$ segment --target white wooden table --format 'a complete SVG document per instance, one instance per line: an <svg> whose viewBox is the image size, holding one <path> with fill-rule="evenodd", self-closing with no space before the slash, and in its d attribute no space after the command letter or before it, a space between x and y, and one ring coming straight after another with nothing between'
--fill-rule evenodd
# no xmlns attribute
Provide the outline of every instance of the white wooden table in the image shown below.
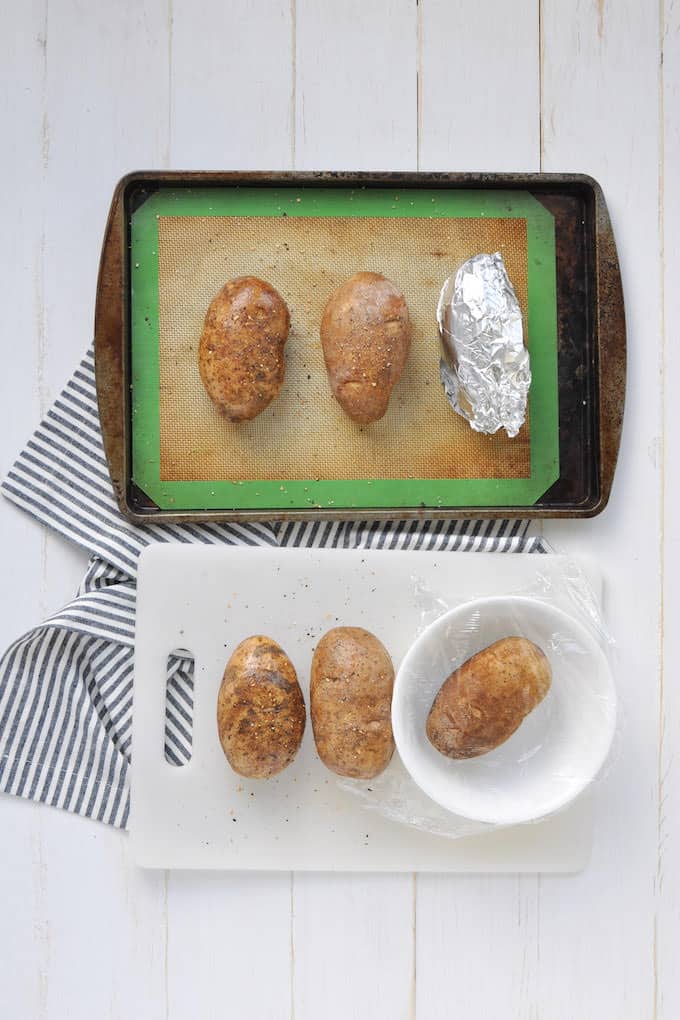
<svg viewBox="0 0 680 1020"><path fill-rule="evenodd" d="M544 525L556 546L597 556L607 577L610 626L618 637L625 730L616 766L608 779L591 867L578 878L171 874L139 873L129 863L126 836L97 824L8 798L0 801L0 1014L9 1020L107 1017L344 1020L351 1018L629 1020L680 1017L680 815L680 773L674 750L680 737L678 549L680 320L680 2L674 0L186 0L21 0L0 10L1 265L2 335L0 470L3 474L90 341L99 246L113 184L126 171L139 168L226 169L412 169L577 170L594 174L605 188L619 245L629 326L629 389L622 451L610 508L595 521ZM73 594L85 558L3 502L0 511L3 570L0 642L3 646Z"/></svg>

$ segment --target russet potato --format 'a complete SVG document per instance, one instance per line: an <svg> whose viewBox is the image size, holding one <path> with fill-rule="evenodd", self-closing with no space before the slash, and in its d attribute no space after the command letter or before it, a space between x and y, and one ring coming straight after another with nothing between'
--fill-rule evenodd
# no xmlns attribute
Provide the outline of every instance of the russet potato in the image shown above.
<svg viewBox="0 0 680 1020"><path fill-rule="evenodd" d="M285 369L284 347L288 336L290 321L288 308L278 292L269 284L255 277L245 276L228 281L212 301L206 315L199 345L198 364L203 385L219 412L232 422L251 420L263 411L277 396L284 381Z"/></svg>
<svg viewBox="0 0 680 1020"><path fill-rule="evenodd" d="M513 636L501 639L473 656L446 679L435 698L426 722L426 732L431 744L445 756L456 759L472 758L487 753L506 741L518 728L524 719L545 697L551 685L551 669L547 658L540 648L525 638Z"/></svg>
<svg viewBox="0 0 680 1020"><path fill-rule="evenodd" d="M292 762L300 746L305 728L306 713L303 695L292 662L277 643L264 635L253 635L239 644L228 661L219 691L217 709L218 734L225 755L233 770L247 778L268 778L282 771Z"/></svg>
<svg viewBox="0 0 680 1020"><path fill-rule="evenodd" d="M394 678L394 669L389 655L383 645L373 634L359 627L337 627L326 633L319 642L313 656L310 689L310 711L314 736L319 757L330 770L339 775L359 779L371 779L383 771L391 759L394 749L391 721L391 703Z"/></svg>
<svg viewBox="0 0 680 1020"><path fill-rule="evenodd" d="M411 328L406 300L396 286L380 274L371 272L358 272L332 293L324 309L320 330L324 358L332 392L347 415L355 422L365 424L381 419L387 411L390 396L403 371L411 346Z"/></svg>

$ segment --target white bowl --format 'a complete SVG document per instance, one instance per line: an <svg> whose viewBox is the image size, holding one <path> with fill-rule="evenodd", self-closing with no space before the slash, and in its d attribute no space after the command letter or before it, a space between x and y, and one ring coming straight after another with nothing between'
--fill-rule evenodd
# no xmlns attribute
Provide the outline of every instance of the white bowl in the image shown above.
<svg viewBox="0 0 680 1020"><path fill-rule="evenodd" d="M616 692L608 662L596 637L564 611L546 602L520 595L479 599L462 605L442 615L419 636L406 655L396 676L392 706L392 723L397 750L412 779L433 800L458 816L498 825L509 825L539 819L569 804L595 779L609 753L616 726ZM437 751L426 737L426 720L435 696L446 677L472 655L501 638L515 635L525 636L546 652L552 668L552 686L547 696L525 720L509 740L487 754L468 760L451 760Z"/></svg>

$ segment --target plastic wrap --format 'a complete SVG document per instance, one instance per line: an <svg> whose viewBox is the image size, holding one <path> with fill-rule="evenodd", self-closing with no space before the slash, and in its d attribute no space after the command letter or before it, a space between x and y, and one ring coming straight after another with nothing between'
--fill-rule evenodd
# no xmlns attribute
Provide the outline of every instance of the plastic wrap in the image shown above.
<svg viewBox="0 0 680 1020"><path fill-rule="evenodd" d="M487 599L484 592L466 593L459 602L444 598L414 575L412 589L422 624L396 675L392 714L397 750L386 771L371 781L337 780L341 788L361 800L364 807L400 823L452 838L478 834L500 827L538 821L565 808L606 773L617 725L617 701L611 668L615 646L589 582L578 566L567 559L559 576L542 572L539 558L531 585ZM486 754L464 760L447 758L429 743L424 728L432 703L444 680L467 660L502 637L521 636L533 641L548 657L552 674L551 689L508 740Z"/></svg>

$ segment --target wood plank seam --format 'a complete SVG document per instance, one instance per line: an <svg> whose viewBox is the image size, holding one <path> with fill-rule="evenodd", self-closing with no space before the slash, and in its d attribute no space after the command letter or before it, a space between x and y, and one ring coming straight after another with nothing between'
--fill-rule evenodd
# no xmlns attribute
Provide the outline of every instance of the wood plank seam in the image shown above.
<svg viewBox="0 0 680 1020"><path fill-rule="evenodd" d="M665 186L665 107L664 42L666 27L665 0L659 0L658 110L659 128L658 220L660 275L661 413L661 475L659 569L659 660L657 794L657 866L655 880L655 903L653 929L653 1020L657 1020L659 1007L658 926L659 903L663 884L664 803L665 715L664 671L665 667L665 595L666 573L665 567L666 551L665 528L666 494L666 425L667 419L666 382L665 259L665 225L664 208Z"/></svg>

